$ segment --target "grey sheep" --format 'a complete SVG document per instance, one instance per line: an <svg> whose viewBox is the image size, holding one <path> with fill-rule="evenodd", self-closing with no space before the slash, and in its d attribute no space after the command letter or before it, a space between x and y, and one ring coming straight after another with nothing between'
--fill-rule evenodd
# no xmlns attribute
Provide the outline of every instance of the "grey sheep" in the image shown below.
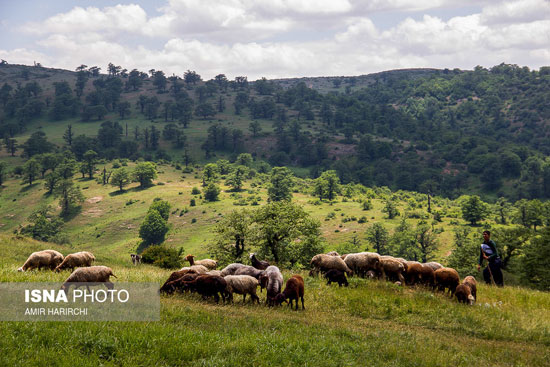
<svg viewBox="0 0 550 367"><path fill-rule="evenodd" d="M430 262L423 264L426 265L430 267L434 270L434 272L439 269L443 268L443 265L439 264L441 263L433 262Z"/></svg>
<svg viewBox="0 0 550 367"><path fill-rule="evenodd" d="M63 262L56 267L55 271L58 272L65 269L69 269L73 270L74 268L81 267L90 267L95 260L95 256L91 252L83 251L67 255L64 259Z"/></svg>
<svg viewBox="0 0 550 367"><path fill-rule="evenodd" d="M62 254L57 251L53 250L42 250L44 251L33 252L28 258L22 267L16 269L21 272L22 271L33 270L31 269L46 267L50 269L50 270L54 270L59 264L63 262L64 258Z"/></svg>
<svg viewBox="0 0 550 367"><path fill-rule="evenodd" d="M224 277L225 281L227 282L226 291L228 294L231 301L233 300L233 293L235 293L243 295L243 303L245 302L247 293L251 296L252 302L256 301L259 305L259 298L256 294L256 289L260 282L255 278L251 276L247 275L229 275Z"/></svg>
<svg viewBox="0 0 550 367"><path fill-rule="evenodd" d="M352 271L340 257L327 255L328 254L319 254L314 256L310 262L313 268L313 274L322 270L327 271L331 269L339 270L345 272L349 275L351 275Z"/></svg>
<svg viewBox="0 0 550 367"><path fill-rule="evenodd" d="M63 290L67 293L72 283L104 283L108 289L113 289L114 287L113 283L110 282L110 276L116 277L113 273L112 268L105 266L92 266L86 267L78 268L72 272L69 276L65 281L61 288Z"/></svg>
<svg viewBox="0 0 550 367"><path fill-rule="evenodd" d="M376 253L370 252L362 252L358 253L353 253L347 255L344 261L345 263L354 274L361 276L365 276L369 270L375 270L378 268L378 264L380 260L380 255Z"/></svg>
<svg viewBox="0 0 550 367"><path fill-rule="evenodd" d="M230 264L223 269L221 270L222 274L222 276L233 275L238 270L236 269L246 266L240 263L233 263L231 264Z"/></svg>
<svg viewBox="0 0 550 367"><path fill-rule="evenodd" d="M264 274L265 270L260 270L252 266L244 265L243 267L239 267L235 272L234 275L248 275L253 277L257 279L263 274Z"/></svg>
<svg viewBox="0 0 550 367"><path fill-rule="evenodd" d="M205 273L207 275L220 276L224 277L222 275L222 272L219 270L211 270Z"/></svg>
<svg viewBox="0 0 550 367"><path fill-rule="evenodd" d="M260 276L260 284L261 288L266 288L267 293L266 305L275 305L275 299L277 295L281 292L283 281L283 277L278 267L274 266L269 266L265 271L265 273Z"/></svg>

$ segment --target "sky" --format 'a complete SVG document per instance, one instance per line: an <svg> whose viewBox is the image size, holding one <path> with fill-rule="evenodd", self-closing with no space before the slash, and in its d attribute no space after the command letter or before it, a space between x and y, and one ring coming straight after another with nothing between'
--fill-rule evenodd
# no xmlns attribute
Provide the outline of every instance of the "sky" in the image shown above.
<svg viewBox="0 0 550 367"><path fill-rule="evenodd" d="M154 1L64 0L48 1L26 0L0 0L0 58L11 64L33 65L37 61L44 66L74 70L78 65L99 66L105 72L109 62L130 70L135 68L141 71L162 70L165 74L182 76L185 71L194 70L206 80L223 73L230 79L245 75L247 79L361 75L394 69L413 68L457 68L470 70L479 65L487 68L504 62L534 69L550 65L550 0L370 0L176 0Z"/></svg>

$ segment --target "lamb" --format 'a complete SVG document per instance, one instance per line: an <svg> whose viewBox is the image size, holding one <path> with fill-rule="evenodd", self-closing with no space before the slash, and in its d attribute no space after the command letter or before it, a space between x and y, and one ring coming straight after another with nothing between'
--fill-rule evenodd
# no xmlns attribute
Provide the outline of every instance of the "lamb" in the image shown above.
<svg viewBox="0 0 550 367"><path fill-rule="evenodd" d="M42 251L34 252L30 255L26 261L23 266L17 269L19 272L24 271L31 270L36 268L40 269L44 267L50 268L50 270L54 270L59 264L63 262L64 258L62 254L57 251L53 250L44 250Z"/></svg>
<svg viewBox="0 0 550 367"><path fill-rule="evenodd" d="M134 265L141 264L142 260L142 256L135 254L130 254L132 262Z"/></svg>
<svg viewBox="0 0 550 367"><path fill-rule="evenodd" d="M164 293L171 294L178 288L181 292L185 291L183 289L183 282L185 281L189 281L193 280L200 275L196 273L188 273L175 280L171 281L167 281L160 289L160 293Z"/></svg>
<svg viewBox="0 0 550 367"><path fill-rule="evenodd" d="M274 266L269 266L265 271L265 273L260 276L260 283L261 289L266 287L267 293L266 305L274 305L275 298L281 291L283 281L283 277L278 267Z"/></svg>
<svg viewBox="0 0 550 367"><path fill-rule="evenodd" d="M423 269L422 265L418 262L414 261L407 261L406 274L406 278L407 284L411 285L415 285L417 281L421 281L422 277L422 273Z"/></svg>
<svg viewBox="0 0 550 367"><path fill-rule="evenodd" d="M231 264L230 264L223 269L221 270L222 274L222 276L233 275L234 275L237 270L237 269L246 266L240 263L233 263Z"/></svg>
<svg viewBox="0 0 550 367"><path fill-rule="evenodd" d="M403 275L405 272L405 267L402 262L397 259L390 256L380 256L379 269L381 271L381 275L385 280L388 274L391 278L397 278L401 284L405 284L405 280Z"/></svg>
<svg viewBox="0 0 550 367"><path fill-rule="evenodd" d="M253 277L257 279L266 271L264 270L260 270L252 266L244 265L244 266L239 268L235 271L234 275L248 275Z"/></svg>
<svg viewBox="0 0 550 367"><path fill-rule="evenodd" d="M424 264L430 267L434 270L434 272L439 269L443 268L443 265L439 264L441 263L433 262L429 262Z"/></svg>
<svg viewBox="0 0 550 367"><path fill-rule="evenodd" d="M377 269L380 259L380 255L376 253L368 252L362 252L358 253L353 253L347 255L344 261L345 263L353 273L364 277L369 270L373 270Z"/></svg>
<svg viewBox="0 0 550 367"><path fill-rule="evenodd" d="M75 285L70 283L104 283L108 289L113 289L114 287L113 283L110 282L110 276L117 278L113 273L112 268L105 266L92 266L86 267L78 268L72 272L69 276L65 281L61 288L67 294L71 285L77 288L81 285Z"/></svg>
<svg viewBox="0 0 550 367"><path fill-rule="evenodd" d="M337 282L340 287L343 285L348 286L349 284L346 277L344 272L334 269L332 269L327 272L324 275L327 280L327 285L329 285L333 282Z"/></svg>
<svg viewBox="0 0 550 367"><path fill-rule="evenodd" d="M247 293L251 295L252 302L257 301L259 305L259 298L256 294L256 289L259 284L258 280L252 276L246 275L229 275L224 277L227 284L226 291L228 294L229 300L233 301L233 293L242 294L243 296L243 304L245 301Z"/></svg>
<svg viewBox="0 0 550 367"><path fill-rule="evenodd" d="M61 264L60 264L55 268L55 272L59 272L62 270L67 269L73 270L78 267L90 267L95 260L95 256L91 252L83 251L67 255L64 259Z"/></svg>
<svg viewBox="0 0 550 367"><path fill-rule="evenodd" d="M441 291L445 292L446 287L449 290L451 297L454 295L456 288L460 282L459 274L455 269L443 267L444 268L439 269L435 271L435 286Z"/></svg>
<svg viewBox="0 0 550 367"><path fill-rule="evenodd" d="M470 304L474 304L477 298L477 282L474 276L468 276L463 279L462 285L466 285L469 289L469 293L471 294L466 294L468 300L469 300ZM459 293L458 286L457 289L455 293L455 295ZM458 294L457 297L458 299Z"/></svg>
<svg viewBox="0 0 550 367"><path fill-rule="evenodd" d="M200 274L205 274L208 270L205 266L201 265L191 265L193 266L185 267L184 267L179 270L191 270L196 272Z"/></svg>
<svg viewBox="0 0 550 367"><path fill-rule="evenodd" d="M324 270L329 271L327 270L333 269L340 270L345 272L349 275L351 275L352 271L340 257L323 254L318 254L313 257L310 263L313 267L314 273Z"/></svg>
<svg viewBox="0 0 550 367"><path fill-rule="evenodd" d="M199 276L193 280L189 281L181 281L183 290L188 290L195 291L201 295L205 299L210 296L213 296L217 304L219 301L219 295L220 293L224 302L226 293L227 283L223 277L203 274Z"/></svg>
<svg viewBox="0 0 550 367"><path fill-rule="evenodd" d="M190 265L191 266L196 265L200 265L205 266L208 270L212 270L216 268L218 264L219 263L215 260L209 259L198 260L194 260L194 255L187 255L184 260L189 261Z"/></svg>
<svg viewBox="0 0 550 367"><path fill-rule="evenodd" d="M299 275L294 275L288 279L286 283L285 290L277 295L274 300L274 304L280 304L288 299L288 302L291 308L294 299L296 303L296 310L298 310L298 299L301 299L302 307L303 311L305 309L304 302L304 282L303 278Z"/></svg>
<svg viewBox="0 0 550 367"><path fill-rule="evenodd" d="M251 263L253 267L260 270L265 270L266 268L270 266L269 262L262 260L258 260L256 257L256 253L250 253L249 258L250 256Z"/></svg>

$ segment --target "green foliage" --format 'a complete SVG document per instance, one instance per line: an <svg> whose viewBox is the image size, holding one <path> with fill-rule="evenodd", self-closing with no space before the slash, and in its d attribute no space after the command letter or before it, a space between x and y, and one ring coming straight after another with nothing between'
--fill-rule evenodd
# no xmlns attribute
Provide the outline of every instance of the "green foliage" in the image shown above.
<svg viewBox="0 0 550 367"><path fill-rule="evenodd" d="M389 233L388 232L381 223L375 223L367 229L366 234L366 239L372 246L375 251L376 252L382 255L388 254Z"/></svg>
<svg viewBox="0 0 550 367"><path fill-rule="evenodd" d="M477 195L473 195L462 200L461 206L462 214L463 218L467 221L472 225L476 225L477 223L485 218L488 212L488 207Z"/></svg>
<svg viewBox="0 0 550 367"><path fill-rule="evenodd" d="M193 187L191 193L193 195L200 195L201 193L200 189L196 188L198 187Z"/></svg>
<svg viewBox="0 0 550 367"><path fill-rule="evenodd" d="M221 191L219 187L219 186L212 182L210 182L206 187L204 190L204 199L207 201L211 202L219 200L219 195Z"/></svg>
<svg viewBox="0 0 550 367"><path fill-rule="evenodd" d="M294 185L293 180L293 176L292 172L286 167L274 167L271 172L270 181L268 188L268 194L269 200L274 202L279 201L288 201L292 200L292 189Z"/></svg>
<svg viewBox="0 0 550 367"><path fill-rule="evenodd" d="M75 185L71 179L59 179L55 185L53 192L54 196L60 198L59 203L61 207L61 215L65 216L71 213L74 208L75 210L78 204L84 201L84 196L81 191L79 187Z"/></svg>
<svg viewBox="0 0 550 367"><path fill-rule="evenodd" d="M158 212L165 221L168 221L171 206L170 203L159 198L155 198L153 202L150 206L148 212L154 211L154 210L158 211Z"/></svg>
<svg viewBox="0 0 550 367"><path fill-rule="evenodd" d="M115 169L112 174L110 181L111 185L119 187L119 191L123 191L124 187L128 185L131 181L130 179L130 175L125 167L120 167L122 168Z"/></svg>
<svg viewBox="0 0 550 367"><path fill-rule="evenodd" d="M144 244L147 246L153 244L159 244L163 242L165 238L165 236L169 229L168 223L161 215L157 210L149 210L144 220L141 224L139 230L139 235L143 240Z"/></svg>
<svg viewBox="0 0 550 367"><path fill-rule="evenodd" d="M239 165L229 174L226 180L226 185L231 186L233 191L240 191L242 188L245 179L249 172L249 169L245 166Z"/></svg>
<svg viewBox="0 0 550 367"><path fill-rule="evenodd" d="M148 264L152 264L159 267L167 269L176 269L181 267L183 262L182 256L183 252L183 247L178 250L167 247L163 245L152 245L145 249L141 254L142 258L142 262Z"/></svg>
<svg viewBox="0 0 550 367"><path fill-rule="evenodd" d="M548 260L550 257L550 228L546 226L538 235L531 239L530 243L524 247L524 256L522 260L522 270L523 279L529 284L541 290L550 291L550 268L548 264Z"/></svg>
<svg viewBox="0 0 550 367"><path fill-rule="evenodd" d="M132 178L134 182L139 182L141 188L147 187L152 185L152 180L157 177L156 165L152 162L141 162L136 165L132 174Z"/></svg>
<svg viewBox="0 0 550 367"><path fill-rule="evenodd" d="M314 193L321 199L327 199L331 201L340 193L340 180L336 172L337 171L326 171L321 174L321 176L315 180Z"/></svg>
<svg viewBox="0 0 550 367"><path fill-rule="evenodd" d="M384 209L383 207L382 212L386 213L388 217L388 219L392 219L400 215L400 213L398 209L397 208L395 201L392 199L386 199L385 202Z"/></svg>
<svg viewBox="0 0 550 367"><path fill-rule="evenodd" d="M35 239L43 241L49 241L57 236L63 224L63 220L54 215L54 209L50 206L45 206L38 209L31 214L28 219L31 224L26 226L21 229L21 233L24 234L29 235Z"/></svg>

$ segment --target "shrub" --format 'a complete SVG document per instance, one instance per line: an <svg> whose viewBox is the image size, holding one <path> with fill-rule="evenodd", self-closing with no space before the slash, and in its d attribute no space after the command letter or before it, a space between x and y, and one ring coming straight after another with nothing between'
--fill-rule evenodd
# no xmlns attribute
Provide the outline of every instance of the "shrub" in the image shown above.
<svg viewBox="0 0 550 367"><path fill-rule="evenodd" d="M363 217L359 218L358 223L366 223L367 221L367 220L366 216L361 216Z"/></svg>
<svg viewBox="0 0 550 367"><path fill-rule="evenodd" d="M196 206L196 202L194 198L193 197L190 201L190 206Z"/></svg>
<svg viewBox="0 0 550 367"><path fill-rule="evenodd" d="M140 226L139 232L139 236L143 239L145 245L155 244L159 244L163 242L166 234L169 228L166 221L157 210L150 210L146 216L144 220Z"/></svg>
<svg viewBox="0 0 550 367"><path fill-rule="evenodd" d="M191 193L193 195L200 195L201 193L200 189L196 188L198 187L193 187Z"/></svg>
<svg viewBox="0 0 550 367"><path fill-rule="evenodd" d="M180 268L182 265L182 258L183 248L180 248L179 250L168 248L162 245L154 245L145 249L142 253L142 262L168 269Z"/></svg>
<svg viewBox="0 0 550 367"><path fill-rule="evenodd" d="M210 202L219 200L219 198L220 188L215 184L211 182L207 186L204 191L204 198L205 200Z"/></svg>

